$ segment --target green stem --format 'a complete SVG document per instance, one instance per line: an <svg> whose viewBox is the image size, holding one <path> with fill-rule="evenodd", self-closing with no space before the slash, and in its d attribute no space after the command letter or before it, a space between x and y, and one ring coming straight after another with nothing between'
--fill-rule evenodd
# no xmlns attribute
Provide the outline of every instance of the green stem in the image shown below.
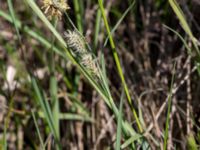
<svg viewBox="0 0 200 150"><path fill-rule="evenodd" d="M82 23L81 16L81 12L79 4L79 0L75 0L73 1L74 3L74 7L76 16L77 26L80 33L83 33Z"/></svg>
<svg viewBox="0 0 200 150"><path fill-rule="evenodd" d="M57 82L55 74L55 65L54 56L54 52L52 49L50 52L49 68L50 72L50 89L52 104L52 113L54 121L56 133L58 137L58 141L60 138L60 130L59 125L60 127L59 120L59 115L60 111L59 106L59 101L57 97ZM52 44L51 49L53 48L55 42L55 38L53 36L52 40ZM57 19L55 19L54 21L53 19L53 24L56 29L57 23ZM57 144L57 149L59 149L59 147Z"/></svg>
<svg viewBox="0 0 200 150"><path fill-rule="evenodd" d="M174 80L175 76L175 73L176 61L173 67L173 74L171 83L170 88L170 92L168 98L168 104L167 117L165 130L164 143L164 148L162 149L166 150L167 148L168 135L169 125L170 115L172 103L172 93Z"/></svg>
<svg viewBox="0 0 200 150"><path fill-rule="evenodd" d="M119 58L117 53L115 44L111 34L107 19L105 13L105 11L103 5L102 0L98 0L100 8L104 22L109 38L110 45L111 45L113 55L117 68L118 72L122 82L122 84L124 88L128 101L134 116L140 132L143 132L143 130L138 117L136 112L133 106L130 94L129 93L127 85L123 74L122 69Z"/></svg>

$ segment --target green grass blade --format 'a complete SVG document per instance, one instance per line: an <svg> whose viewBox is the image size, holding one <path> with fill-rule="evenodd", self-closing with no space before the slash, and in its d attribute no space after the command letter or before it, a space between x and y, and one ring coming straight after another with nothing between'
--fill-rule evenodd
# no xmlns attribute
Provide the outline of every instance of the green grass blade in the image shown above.
<svg viewBox="0 0 200 150"><path fill-rule="evenodd" d="M59 140L60 138L60 130L59 125L60 127L59 122L59 115L60 111L59 106L59 101L57 97L57 81L55 76L52 76L50 79L50 89L52 104L52 112L54 124L56 132L56 134L58 137Z"/></svg>
<svg viewBox="0 0 200 150"><path fill-rule="evenodd" d="M193 44L195 48L198 55L200 56L200 52L197 44L196 39L193 34L185 18L184 14L181 9L176 0L168 0L170 4L170 5L174 11L180 22L182 26L182 27L184 30L189 36L192 41Z"/></svg>
<svg viewBox="0 0 200 150"><path fill-rule="evenodd" d="M18 30L22 30L32 37L34 38L42 44L48 49L51 48L51 43L48 41L43 37L34 31L32 30L27 26L24 26L22 29L22 25L20 21L16 19L15 18L16 25L18 29ZM11 17L11 16L4 12L0 10L0 16L1 16L5 19L11 23L14 23ZM64 53L60 51L57 47L53 46L52 49L54 51L59 55L63 57L64 55Z"/></svg>
<svg viewBox="0 0 200 150"><path fill-rule="evenodd" d="M193 133L190 133L190 135L188 135L187 140L187 146L188 150L198 150L198 145L197 144L194 136Z"/></svg>
<svg viewBox="0 0 200 150"><path fill-rule="evenodd" d="M106 76L105 60L104 57L103 53L101 53L101 58L100 56L102 71L102 75L103 79L102 79L104 84L102 85L106 86L104 88L106 92L107 90L107 94L109 98L108 101L108 102L110 105L111 108L112 106L114 113L117 115L115 116L119 116L119 113L115 105L109 89L108 82ZM129 123L127 122L122 121L121 123L122 127L122 130L125 137L127 137L127 135L135 136L134 135L136 134L135 130L131 127ZM127 133L128 132L130 133Z"/></svg>
<svg viewBox="0 0 200 150"><path fill-rule="evenodd" d="M33 111L31 111L34 122L36 129L39 139L41 145L43 150L45 150L45 147L43 142L42 137L40 133L38 125L36 119L35 115Z"/></svg>
<svg viewBox="0 0 200 150"><path fill-rule="evenodd" d="M80 115L71 113L60 113L59 118L62 120L70 120L74 121L72 120L79 121L93 122L95 121L91 118L87 116Z"/></svg>
<svg viewBox="0 0 200 150"><path fill-rule="evenodd" d="M21 42L21 37L19 31L17 27L17 23L15 15L14 10L12 3L12 0L7 0L8 5L9 9L12 19L13 23L14 23L15 29L16 30L19 41Z"/></svg>
<svg viewBox="0 0 200 150"><path fill-rule="evenodd" d="M124 142L121 146L121 149L125 149L126 148L135 141L136 141L142 137L143 137L143 136L139 134L136 134Z"/></svg>
<svg viewBox="0 0 200 150"><path fill-rule="evenodd" d="M5 124L4 127L3 135L2 144L2 148L3 150L7 150L7 141L6 137L7 133L7 128Z"/></svg>
<svg viewBox="0 0 200 150"><path fill-rule="evenodd" d="M134 118L135 116L136 122L140 132L144 131L143 130L138 117L136 112L132 104L131 96L130 95L128 89L123 73L119 58L116 50L115 44L110 31L110 26L109 28L108 22L106 17L104 8L102 0L98 0L100 9L101 11L104 22L107 32L112 50L113 56L115 61L119 76L120 76L124 90L126 94L129 104L133 113Z"/></svg>
<svg viewBox="0 0 200 150"><path fill-rule="evenodd" d="M72 83L70 82L70 78L69 77L65 75L65 71L63 70L61 66L57 65L56 66L56 70L61 74L62 74L63 79L68 89L71 90L73 89Z"/></svg>
<svg viewBox="0 0 200 150"><path fill-rule="evenodd" d="M183 43L189 54L191 54L191 49L188 45L184 39L178 32L171 28L166 25L164 25L164 27L176 34L180 39Z"/></svg>
<svg viewBox="0 0 200 150"><path fill-rule="evenodd" d="M31 79L33 87L33 88L35 92L37 99L41 107L43 112L44 112L45 118L47 121L49 127L54 136L57 143L58 143L58 136L57 134L55 125L53 119L53 115L51 111L50 107L47 101L44 97L42 92L40 90L35 79L35 78L32 77L32 81Z"/></svg>
<svg viewBox="0 0 200 150"><path fill-rule="evenodd" d="M168 96L168 108L167 112L166 125L165 129L164 144L163 149L166 150L167 148L168 135L169 125L170 115L172 103L172 93L174 80L175 76L175 73L176 61L173 68L173 72L170 88L170 92Z"/></svg>
<svg viewBox="0 0 200 150"><path fill-rule="evenodd" d="M98 40L100 28L101 17L101 13L100 9L98 9L95 23L95 27L94 42L94 50L93 48L94 54L98 53L96 51L98 43Z"/></svg>
<svg viewBox="0 0 200 150"><path fill-rule="evenodd" d="M58 141L60 138L60 130L59 115L60 111L59 106L59 101L57 97L57 81L55 75L55 64L54 55L54 51L51 50L50 53L49 65L50 75L51 73L50 80L50 91L52 107L52 111L54 124L56 132L56 133L58 136ZM57 23L57 19L55 19L54 22L54 26L56 29ZM52 40L52 44L51 46L53 49L54 42L55 40L53 36Z"/></svg>
<svg viewBox="0 0 200 150"><path fill-rule="evenodd" d="M122 118L123 110L122 112L123 108L123 104L124 96L124 92L123 92L121 97L120 104L119 112L117 124L117 134L116 138L117 136L116 141L116 150L120 150L121 140L121 130L122 126L121 128L122 124Z"/></svg>
<svg viewBox="0 0 200 150"><path fill-rule="evenodd" d="M129 12L131 9L132 11L133 6L135 6L135 0L133 0L133 1L130 5L122 15L121 17L111 31L111 35L113 35L116 30L121 23ZM108 35L104 43L104 48L106 46L109 39L109 37Z"/></svg>
<svg viewBox="0 0 200 150"><path fill-rule="evenodd" d="M74 6L76 18L77 26L80 33L83 33L82 21L81 17L82 19L81 15L82 16L79 3L79 0L74 0L73 3L74 1Z"/></svg>

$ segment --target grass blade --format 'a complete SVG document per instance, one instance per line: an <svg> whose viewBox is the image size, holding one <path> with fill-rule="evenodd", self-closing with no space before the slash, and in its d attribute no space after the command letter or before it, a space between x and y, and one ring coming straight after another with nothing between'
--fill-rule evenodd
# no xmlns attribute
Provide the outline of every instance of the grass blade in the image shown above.
<svg viewBox="0 0 200 150"><path fill-rule="evenodd" d="M95 27L94 41L93 46L94 44L93 48L94 47L93 51L95 55L97 52L96 51L98 43L98 40L100 28L101 14L101 13L100 9L98 9L96 18Z"/></svg>
<svg viewBox="0 0 200 150"><path fill-rule="evenodd" d="M60 138L60 132L59 125L60 127L59 122L59 115L60 111L59 106L59 101L57 97L57 83L55 75L54 77L53 75L50 79L50 89L52 104L52 112L54 124L56 132L56 134L58 137L59 140Z"/></svg>
<svg viewBox="0 0 200 150"><path fill-rule="evenodd" d="M49 70L51 75L50 78L50 91L52 107L53 119L55 126L56 133L58 136L58 141L60 138L60 132L59 115L60 111L59 106L59 101L57 97L57 80L55 74L55 64L54 55L54 51L51 50L50 53L49 56L50 54L49 58L50 56L49 63ZM51 49L53 48L54 43L55 39L53 37L52 39L52 43L51 47L52 47ZM57 19L55 19L54 22L54 26L56 29L57 23Z"/></svg>
<svg viewBox="0 0 200 150"><path fill-rule="evenodd" d="M117 124L117 131L116 146L116 150L120 150L121 140L121 131L122 121L122 117L123 111L122 113L123 107L124 93L123 91L121 98L120 103L120 105L119 112Z"/></svg>
<svg viewBox="0 0 200 150"><path fill-rule="evenodd" d="M144 131L143 130L138 117L136 112L132 104L131 96L130 95L128 89L123 73L119 58L117 53L115 44L110 31L110 26L109 28L108 22L106 17L104 8L102 0L98 0L100 9L101 11L104 22L107 32L112 50L113 56L115 61L119 76L120 76L124 90L126 94L129 104L133 113L134 118L135 116L136 122L137 124L140 132Z"/></svg>
<svg viewBox="0 0 200 150"><path fill-rule="evenodd" d="M35 92L37 99L44 113L45 117L45 118L47 121L48 125L50 129L53 134L56 141L58 144L58 134L57 134L55 125L53 119L53 115L51 111L50 107L47 101L44 97L42 92L40 90L35 79L35 78L32 77L32 81L31 79L33 87L33 88Z"/></svg>
<svg viewBox="0 0 200 150"><path fill-rule="evenodd" d="M126 148L135 141L141 138L142 136L143 138L143 136L139 134L136 134L127 140L121 145L121 149L125 149Z"/></svg>
<svg viewBox="0 0 200 150"><path fill-rule="evenodd" d="M91 118L90 117L81 115L69 113L60 113L59 118L62 120L73 120L84 121L89 122L93 122L95 121Z"/></svg>
<svg viewBox="0 0 200 150"><path fill-rule="evenodd" d="M198 55L200 56L200 52L196 41L197 41L192 32L185 18L184 14L181 9L176 0L169 0L170 5L174 11L180 22L182 26L182 27L184 30L189 36L192 41L193 44L195 48Z"/></svg>
<svg viewBox="0 0 200 150"><path fill-rule="evenodd" d="M82 20L81 19L82 17L80 16L82 16L79 3L79 0L74 0L73 3L74 1L74 6L76 17L77 26L80 33L83 33Z"/></svg>
<svg viewBox="0 0 200 150"><path fill-rule="evenodd" d="M126 16L129 12L131 9L132 11L133 6L135 6L135 0L133 0L133 2L131 4L122 15L121 17L111 31L111 35L113 35L116 30ZM109 36L108 36L105 41L104 44L104 48L106 46L109 39Z"/></svg>
<svg viewBox="0 0 200 150"><path fill-rule="evenodd" d="M171 28L166 25L164 25L164 27L176 34L180 39L183 43L187 50L190 55L191 53L191 49L188 45L184 39L178 32Z"/></svg>
<svg viewBox="0 0 200 150"><path fill-rule="evenodd" d="M13 23L14 23L15 29L16 30L19 41L21 42L21 37L19 31L17 27L17 22L14 11L12 3L12 0L7 0L8 5L9 9L12 19Z"/></svg>
<svg viewBox="0 0 200 150"><path fill-rule="evenodd" d="M45 147L43 142L42 137L40 133L38 125L36 119L35 115L33 111L31 111L34 122L36 129L39 139L41 145L43 150L45 150Z"/></svg>
<svg viewBox="0 0 200 150"><path fill-rule="evenodd" d="M18 29L18 30L22 30L35 39L45 46L47 49L51 48L51 46L52 44L39 34L32 30L27 26L24 26L22 29L22 23L18 20L15 18L15 22ZM11 17L11 16L4 12L0 10L0 16L1 16L8 21L12 23L14 23ZM52 49L54 51L59 55L63 57L64 55L64 53L60 51L57 47L53 46Z"/></svg>
<svg viewBox="0 0 200 150"><path fill-rule="evenodd" d="M175 75L175 73L176 61L173 68L173 72L170 88L170 92L168 98L168 108L167 113L166 126L165 130L164 143L163 149L166 150L167 148L168 135L169 125L170 114L171 110L172 100L172 92Z"/></svg>

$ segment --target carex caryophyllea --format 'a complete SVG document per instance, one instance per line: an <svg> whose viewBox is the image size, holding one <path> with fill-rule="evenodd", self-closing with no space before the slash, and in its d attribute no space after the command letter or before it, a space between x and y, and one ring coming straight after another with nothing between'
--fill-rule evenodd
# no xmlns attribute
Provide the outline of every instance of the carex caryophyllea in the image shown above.
<svg viewBox="0 0 200 150"><path fill-rule="evenodd" d="M72 53L78 60L81 65L84 66L87 71L96 77L99 77L99 70L97 66L97 64L94 58L93 57L92 52L87 49L87 45L83 36L77 31L72 31L68 30L65 34L66 40L68 47L69 48L70 48Z"/></svg>

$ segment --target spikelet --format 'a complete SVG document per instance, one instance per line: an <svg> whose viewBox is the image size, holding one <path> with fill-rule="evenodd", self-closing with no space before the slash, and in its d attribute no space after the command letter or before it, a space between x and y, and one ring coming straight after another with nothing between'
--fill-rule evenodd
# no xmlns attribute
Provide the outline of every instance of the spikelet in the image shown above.
<svg viewBox="0 0 200 150"><path fill-rule="evenodd" d="M79 58L80 64L86 68L88 72L97 77L99 77L99 73L97 65L94 59L93 60L92 54L91 52L87 50L85 40L81 35L81 34L76 31L72 31L68 30L65 34L66 40L68 46L72 51L76 58Z"/></svg>
<svg viewBox="0 0 200 150"><path fill-rule="evenodd" d="M55 17L59 19L63 18L62 17L62 13L71 8L69 6L66 1L67 0L43 0L43 4L42 9L44 9L44 13L47 14L49 19L53 19L51 18Z"/></svg>
<svg viewBox="0 0 200 150"><path fill-rule="evenodd" d="M68 31L64 33L67 41L68 47L73 50L74 54L75 53L83 54L87 52L86 45L84 38L76 31L72 31L68 30Z"/></svg>
<svg viewBox="0 0 200 150"><path fill-rule="evenodd" d="M99 72L97 66L97 64L96 64L94 59L93 59L91 54L89 53L87 53L82 56L81 64L87 68L87 69L91 74L99 77Z"/></svg>

